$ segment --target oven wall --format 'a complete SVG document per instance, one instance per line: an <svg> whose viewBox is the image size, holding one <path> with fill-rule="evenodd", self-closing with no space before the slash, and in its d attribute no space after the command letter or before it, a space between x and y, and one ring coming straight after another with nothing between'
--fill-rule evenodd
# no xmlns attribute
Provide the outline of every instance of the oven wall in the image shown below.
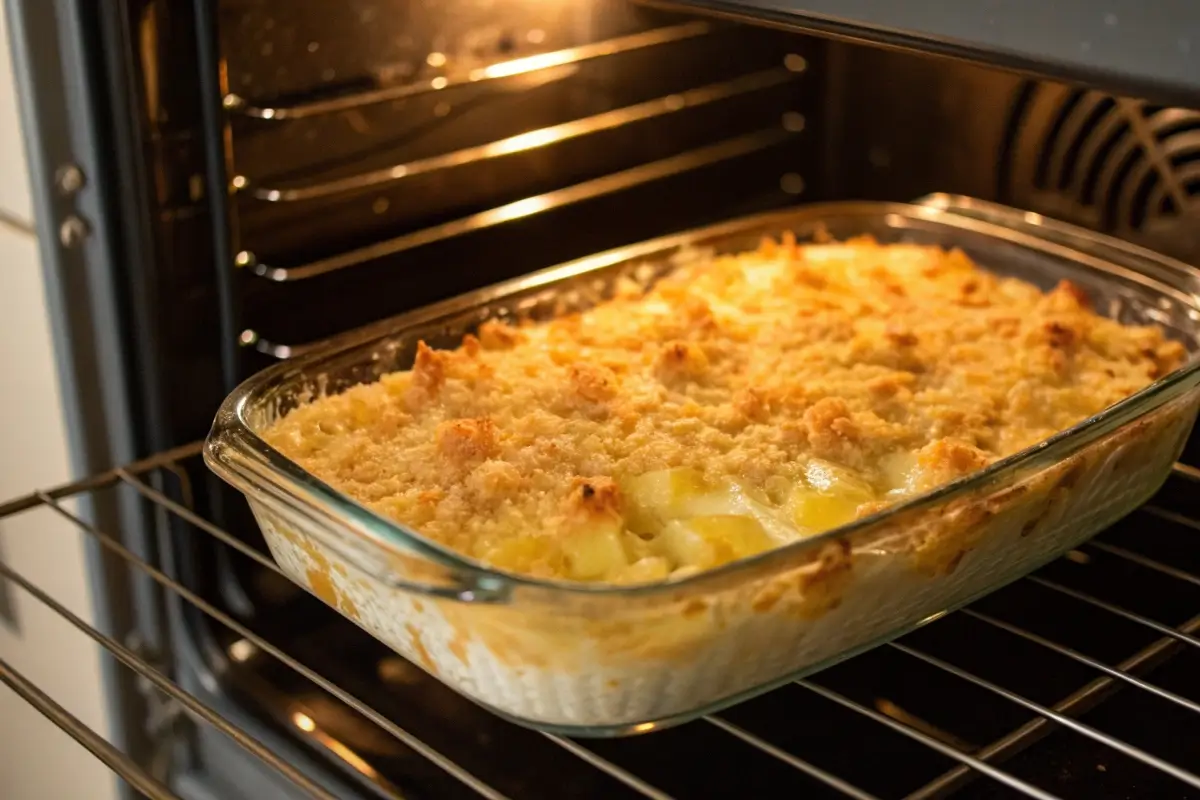
<svg viewBox="0 0 1200 800"><path fill-rule="evenodd" d="M830 197L904 200L935 191L962 193L1023 208L1116 235L1192 263L1200 263L1200 111L1189 108L1165 106L950 60L833 42L828 46L825 175L825 193Z"/></svg>
<svg viewBox="0 0 1200 800"><path fill-rule="evenodd" d="M963 193L987 199L998 198L1008 118L1023 81L1011 74L973 65L843 43L830 43L827 50L826 71L828 105L822 121L826 126L826 189L833 198L907 200L934 191Z"/></svg>

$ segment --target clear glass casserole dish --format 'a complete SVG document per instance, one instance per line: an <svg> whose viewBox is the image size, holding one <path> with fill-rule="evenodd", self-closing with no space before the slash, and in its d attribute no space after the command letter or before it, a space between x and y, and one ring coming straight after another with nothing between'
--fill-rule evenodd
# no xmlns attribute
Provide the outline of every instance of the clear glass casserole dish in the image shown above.
<svg viewBox="0 0 1200 800"><path fill-rule="evenodd" d="M936 195L917 204L837 203L760 215L613 251L481 290L342 336L322 349L266 370L245 382L222 404L205 447L207 465L247 497L276 561L297 582L408 659L468 697L521 724L579 735L622 735L682 722L834 663L991 591L1070 549L1133 509L1161 486L1186 440L1200 407L1200 275L1189 267L1128 244L1029 214L964 198ZM652 282L686 259L710 253L752 250L763 236L786 232L798 238L872 236L882 243L915 242L962 248L983 268L1050 287L1065 277L1086 289L1100 313L1127 323L1158 324L1188 349L1189 362L1139 393L1047 441L976 473L846 526L678 581L630 587L549 581L504 573L456 553L366 509L274 451L256 434L298 404L412 366L418 339L434 347L453 346L486 319L544 318L589 307L609 295L621 275Z"/></svg>

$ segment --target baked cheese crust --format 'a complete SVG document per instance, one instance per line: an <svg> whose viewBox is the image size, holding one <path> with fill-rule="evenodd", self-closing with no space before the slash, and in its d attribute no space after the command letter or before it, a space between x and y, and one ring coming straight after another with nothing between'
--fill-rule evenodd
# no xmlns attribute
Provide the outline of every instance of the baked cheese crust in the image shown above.
<svg viewBox="0 0 1200 800"><path fill-rule="evenodd" d="M982 468L1093 415L1182 365L1186 350L1155 327L1125 326L1094 313L1084 292L1065 280L1050 292L979 269L963 252L912 244L880 245L869 239L800 246L788 237L745 254L695 259L646 290L627 280L614 298L588 311L537 324L486 323L455 350L434 350L420 343L413 368L296 408L263 432L266 442L313 474L370 508L456 550L506 570L543 577L632 584L683 576L827 529Z"/></svg>

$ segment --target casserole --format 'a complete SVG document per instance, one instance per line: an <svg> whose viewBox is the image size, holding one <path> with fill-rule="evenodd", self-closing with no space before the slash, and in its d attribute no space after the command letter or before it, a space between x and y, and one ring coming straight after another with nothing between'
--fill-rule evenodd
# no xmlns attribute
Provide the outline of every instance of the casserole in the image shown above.
<svg viewBox="0 0 1200 800"><path fill-rule="evenodd" d="M308 474L264 443L257 434L298 404L412 366L418 339L436 347L453 346L485 320L546 317L589 307L610 294L621 277L651 282L697 254L749 251L763 236L791 232L802 242L824 233L838 239L869 234L883 244L904 241L961 248L984 268L1044 286L1072 280L1095 298L1099 312L1123 322L1159 325L1194 354L1200 308L1195 277L1187 267L1122 243L1003 208L939 195L921 205L835 204L767 214L595 256L421 310L338 339L321 350L266 371L239 387L218 413L204 453L211 468L247 495L274 557L290 576L393 648L458 690L516 721L584 736L644 731L720 707L878 643L1017 577L1071 548L1146 499L1165 478L1195 419L1199 398L1195 361L1066 432L932 492L839 528L678 581L629 587L567 583L511 575L472 561L375 514Z"/></svg>

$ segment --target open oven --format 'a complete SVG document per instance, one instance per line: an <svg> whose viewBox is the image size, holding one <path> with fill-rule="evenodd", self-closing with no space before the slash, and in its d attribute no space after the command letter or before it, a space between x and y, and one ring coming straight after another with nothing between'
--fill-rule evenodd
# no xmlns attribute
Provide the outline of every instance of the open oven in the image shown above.
<svg viewBox="0 0 1200 800"><path fill-rule="evenodd" d="M63 370L71 378L74 445L90 476L0 504L0 518L31 512L63 515L89 535L100 614L93 627L6 565L4 581L66 616L104 648L113 731L92 732L37 690L37 679L0 664L0 677L121 775L130 797L692 798L727 797L1200 797L1200 500L1200 450L1190 446L1155 500L1065 558L915 632L810 677L678 728L627 739L584 740L519 728L460 698L291 583L276 569L242 500L204 469L199 447L224 396L248 375L341 333L462 292L582 256L747 214L829 199L911 200L940 192L982 198L1098 230L1194 264L1200 257L1200 40L1200 12L1184 5L1087 4L641 3L624 0L116 0L7 0Z"/></svg>

